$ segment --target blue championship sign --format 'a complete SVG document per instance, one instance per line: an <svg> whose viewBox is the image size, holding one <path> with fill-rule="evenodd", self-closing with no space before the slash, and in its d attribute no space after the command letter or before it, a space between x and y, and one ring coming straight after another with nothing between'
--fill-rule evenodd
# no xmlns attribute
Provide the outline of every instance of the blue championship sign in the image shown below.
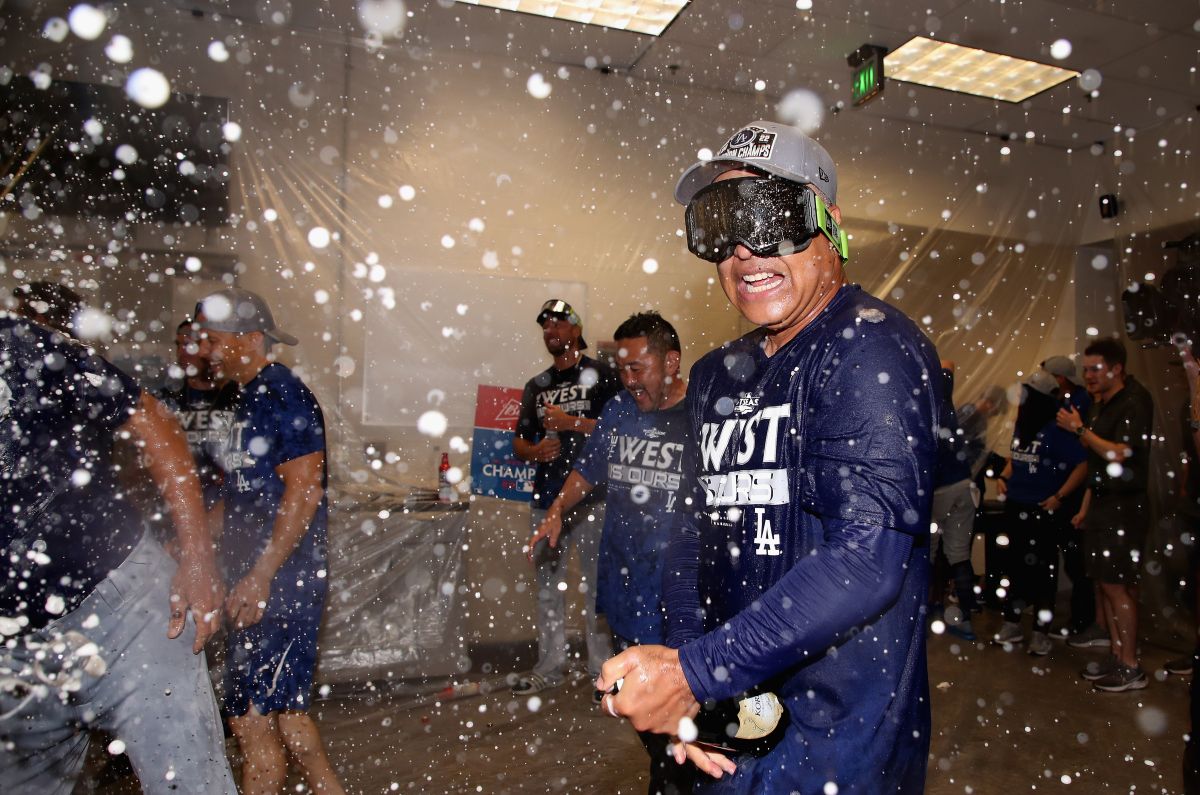
<svg viewBox="0 0 1200 795"><path fill-rule="evenodd" d="M471 474L472 492L480 495L527 502L531 500L533 491L534 465L517 458L513 452L512 443L519 414L522 389L515 388L480 385L478 389L471 460Z"/></svg>

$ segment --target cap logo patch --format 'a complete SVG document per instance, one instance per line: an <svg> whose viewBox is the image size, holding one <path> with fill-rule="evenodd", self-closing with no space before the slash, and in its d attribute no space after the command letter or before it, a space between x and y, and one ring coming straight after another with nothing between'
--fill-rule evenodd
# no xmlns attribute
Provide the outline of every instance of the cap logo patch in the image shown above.
<svg viewBox="0 0 1200 795"><path fill-rule="evenodd" d="M826 172L824 172L823 168L818 167L818 176L821 181L825 182L829 182L829 178Z"/></svg>
<svg viewBox="0 0 1200 795"><path fill-rule="evenodd" d="M741 130L733 136L717 154L714 159L770 159L777 134L755 127L748 127Z"/></svg>

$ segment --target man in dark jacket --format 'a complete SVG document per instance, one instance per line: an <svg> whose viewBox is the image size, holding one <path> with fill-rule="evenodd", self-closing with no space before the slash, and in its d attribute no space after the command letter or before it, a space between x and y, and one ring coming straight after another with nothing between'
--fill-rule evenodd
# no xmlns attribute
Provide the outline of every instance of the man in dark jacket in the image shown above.
<svg viewBox="0 0 1200 795"><path fill-rule="evenodd" d="M757 329L702 358L692 369L686 402L692 438L686 454L683 501L690 501L673 534L666 571L669 646L635 646L606 663L598 688L622 687L604 700L605 711L627 717L637 729L675 735L682 741L679 751L710 776L700 792L918 792L923 788L930 728L923 614L929 585L928 541L941 399L939 361L930 342L904 314L846 282L835 165L824 148L792 127L756 121L736 132L710 161L695 164L680 179L674 195L685 206L689 250L713 264L730 303ZM779 742L761 755L742 754L732 758L694 744L694 719L704 702L728 700L754 690L773 690L785 705L788 723Z"/></svg>

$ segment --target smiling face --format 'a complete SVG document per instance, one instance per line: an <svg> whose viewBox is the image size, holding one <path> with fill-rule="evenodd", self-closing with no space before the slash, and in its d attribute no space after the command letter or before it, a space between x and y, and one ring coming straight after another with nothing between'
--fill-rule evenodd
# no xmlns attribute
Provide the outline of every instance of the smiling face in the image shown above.
<svg viewBox="0 0 1200 795"><path fill-rule="evenodd" d="M212 372L220 379L231 379L243 385L252 380L267 362L262 332L235 333L210 329L206 329L207 355Z"/></svg>
<svg viewBox="0 0 1200 795"><path fill-rule="evenodd" d="M618 348L616 359L619 375L623 385L633 398L639 410L643 412L657 411L666 406L673 395L672 385L679 381L680 352L668 351L664 354L651 350L648 339L643 336L617 340Z"/></svg>
<svg viewBox="0 0 1200 795"><path fill-rule="evenodd" d="M558 356L567 351L569 347L578 349L578 342L581 335L581 326L574 325L565 318L557 315L549 315L542 324L543 340L549 353L553 356Z"/></svg>
<svg viewBox="0 0 1200 795"><path fill-rule="evenodd" d="M803 252L773 257L759 257L743 245L738 244L733 254L717 266L720 282L729 300L746 319L771 333L767 343L768 353L772 353L797 335L831 300L845 280L841 260L823 235L817 235ZM754 172L736 168L718 176L717 181L748 176L762 176ZM829 209L836 222L841 223L840 210L835 206Z"/></svg>
<svg viewBox="0 0 1200 795"><path fill-rule="evenodd" d="M189 378L197 377L202 378L207 378L209 374L209 363L206 357L207 349L207 332L193 331L177 333L175 340L176 344L177 362Z"/></svg>
<svg viewBox="0 0 1200 795"><path fill-rule="evenodd" d="M1103 401L1122 388L1124 384L1124 367L1120 364L1109 365L1101 355L1085 355L1083 359L1083 376L1087 392L1092 396Z"/></svg>

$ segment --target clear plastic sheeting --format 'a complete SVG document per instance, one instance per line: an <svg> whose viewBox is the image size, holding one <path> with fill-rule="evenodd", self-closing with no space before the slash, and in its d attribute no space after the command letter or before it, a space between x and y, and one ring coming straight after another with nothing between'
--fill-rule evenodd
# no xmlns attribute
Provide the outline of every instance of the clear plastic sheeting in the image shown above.
<svg viewBox="0 0 1200 795"><path fill-rule="evenodd" d="M318 681L327 683L436 677L466 672L471 665L464 652L458 589L465 576L463 551L468 515L464 505L427 505L423 511L404 508L402 495L374 490L360 500L344 490L331 509L329 535L330 594L319 640Z"/></svg>

